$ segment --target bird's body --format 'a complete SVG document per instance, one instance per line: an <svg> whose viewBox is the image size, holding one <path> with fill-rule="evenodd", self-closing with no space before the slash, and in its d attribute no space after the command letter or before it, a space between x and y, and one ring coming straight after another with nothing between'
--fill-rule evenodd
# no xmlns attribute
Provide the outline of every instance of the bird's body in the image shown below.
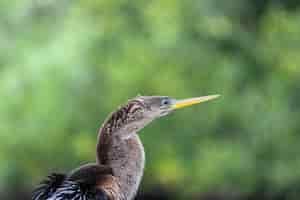
<svg viewBox="0 0 300 200"><path fill-rule="evenodd" d="M132 200L137 191L143 175L145 160L145 155L143 146L138 135L138 131L155 119L162 116L166 115L175 109L210 100L218 97L214 95L178 101L168 97L154 96L144 97L140 96L131 100L126 104L110 115L99 130L97 148L96 163L89 164L82 166L66 175L62 174L51 174L34 192L32 200Z"/></svg>

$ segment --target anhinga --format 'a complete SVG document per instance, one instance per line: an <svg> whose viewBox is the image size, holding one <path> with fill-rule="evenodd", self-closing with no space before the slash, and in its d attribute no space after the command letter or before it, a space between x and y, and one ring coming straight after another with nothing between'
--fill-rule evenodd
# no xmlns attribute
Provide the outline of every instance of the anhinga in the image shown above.
<svg viewBox="0 0 300 200"><path fill-rule="evenodd" d="M145 158L143 146L137 133L140 130L152 121L157 118L164 116L177 109L204 102L217 98L219 95L210 95L201 97L178 100L163 96L139 96L127 102L127 104L119 108L116 112L112 113L104 123L99 131L97 147L96 163L84 165L74 170L68 174L52 174L45 180L36 189L33 194L33 200L132 200L137 192L143 174Z"/></svg>

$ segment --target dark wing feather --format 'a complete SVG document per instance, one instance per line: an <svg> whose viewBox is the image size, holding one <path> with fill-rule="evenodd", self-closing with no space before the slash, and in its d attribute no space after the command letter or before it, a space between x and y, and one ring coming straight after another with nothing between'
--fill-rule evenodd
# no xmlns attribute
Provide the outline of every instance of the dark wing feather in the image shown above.
<svg viewBox="0 0 300 200"><path fill-rule="evenodd" d="M86 185L86 184L68 180L63 183L63 184L56 192L53 196L47 199L48 200L109 200L109 198L105 192L103 191L90 186L91 185Z"/></svg>
<svg viewBox="0 0 300 200"><path fill-rule="evenodd" d="M65 180L66 176L64 174L60 174L54 173L50 175L34 190L32 200L45 200L53 195L63 182Z"/></svg>
<svg viewBox="0 0 300 200"><path fill-rule="evenodd" d="M104 177L108 175L112 175L112 171L111 168L103 165L93 164L88 164L76 169L67 176L60 174L52 174L44 181L41 184L34 192L32 200L109 200L109 196L105 192L99 188L97 188L97 182L101 181Z"/></svg>

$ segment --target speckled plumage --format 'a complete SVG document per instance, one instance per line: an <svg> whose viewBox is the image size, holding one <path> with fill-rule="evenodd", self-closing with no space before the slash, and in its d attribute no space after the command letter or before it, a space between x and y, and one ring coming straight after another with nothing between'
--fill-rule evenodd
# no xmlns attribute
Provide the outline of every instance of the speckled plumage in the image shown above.
<svg viewBox="0 0 300 200"><path fill-rule="evenodd" d="M143 114L147 106L139 98L135 98L110 115L99 130L97 148L97 163L81 167L66 175L60 174L59 176L53 175L47 179L34 191L33 200L71 200L75 199L82 200L96 199L97 195L102 197L98 200L132 200L136 193L143 174L145 156L142 144L136 132L141 128L149 121ZM99 170L95 170L95 166L101 166ZM107 170L108 166L111 171Z"/></svg>
<svg viewBox="0 0 300 200"><path fill-rule="evenodd" d="M119 191L117 195L123 200L127 200L131 199L135 196L143 174L145 160L144 149L139 137L136 133L141 128L140 126L145 123L139 122L145 120L142 114L145 108L143 102L136 99L130 101L111 115L103 125L99 132L99 142L97 146L97 161L102 164L111 166L118 185L119 185ZM133 123L137 121L140 123Z"/></svg>

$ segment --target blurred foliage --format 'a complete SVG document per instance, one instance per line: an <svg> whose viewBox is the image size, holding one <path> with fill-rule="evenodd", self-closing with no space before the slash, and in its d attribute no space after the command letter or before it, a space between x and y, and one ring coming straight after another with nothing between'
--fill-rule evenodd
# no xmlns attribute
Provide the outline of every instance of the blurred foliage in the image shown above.
<svg viewBox="0 0 300 200"><path fill-rule="evenodd" d="M214 0L167 0L137 1L115 0L1 0L0 6L0 104L0 190L9 190L20 187L30 188L51 171L68 171L83 163L94 161L97 130L107 115L128 99L137 95L166 95L179 98L218 93L222 94L222 98L214 102L177 112L166 118L158 120L141 132L147 155L147 162L142 191L157 185L182 191L184 197L207 191L238 191L244 193L252 193L262 188L268 192L289 191L288 200L294 200L300 184L300 134L300 82L300 22L299 1L269 0L265 1L235 0L222 1Z"/></svg>

